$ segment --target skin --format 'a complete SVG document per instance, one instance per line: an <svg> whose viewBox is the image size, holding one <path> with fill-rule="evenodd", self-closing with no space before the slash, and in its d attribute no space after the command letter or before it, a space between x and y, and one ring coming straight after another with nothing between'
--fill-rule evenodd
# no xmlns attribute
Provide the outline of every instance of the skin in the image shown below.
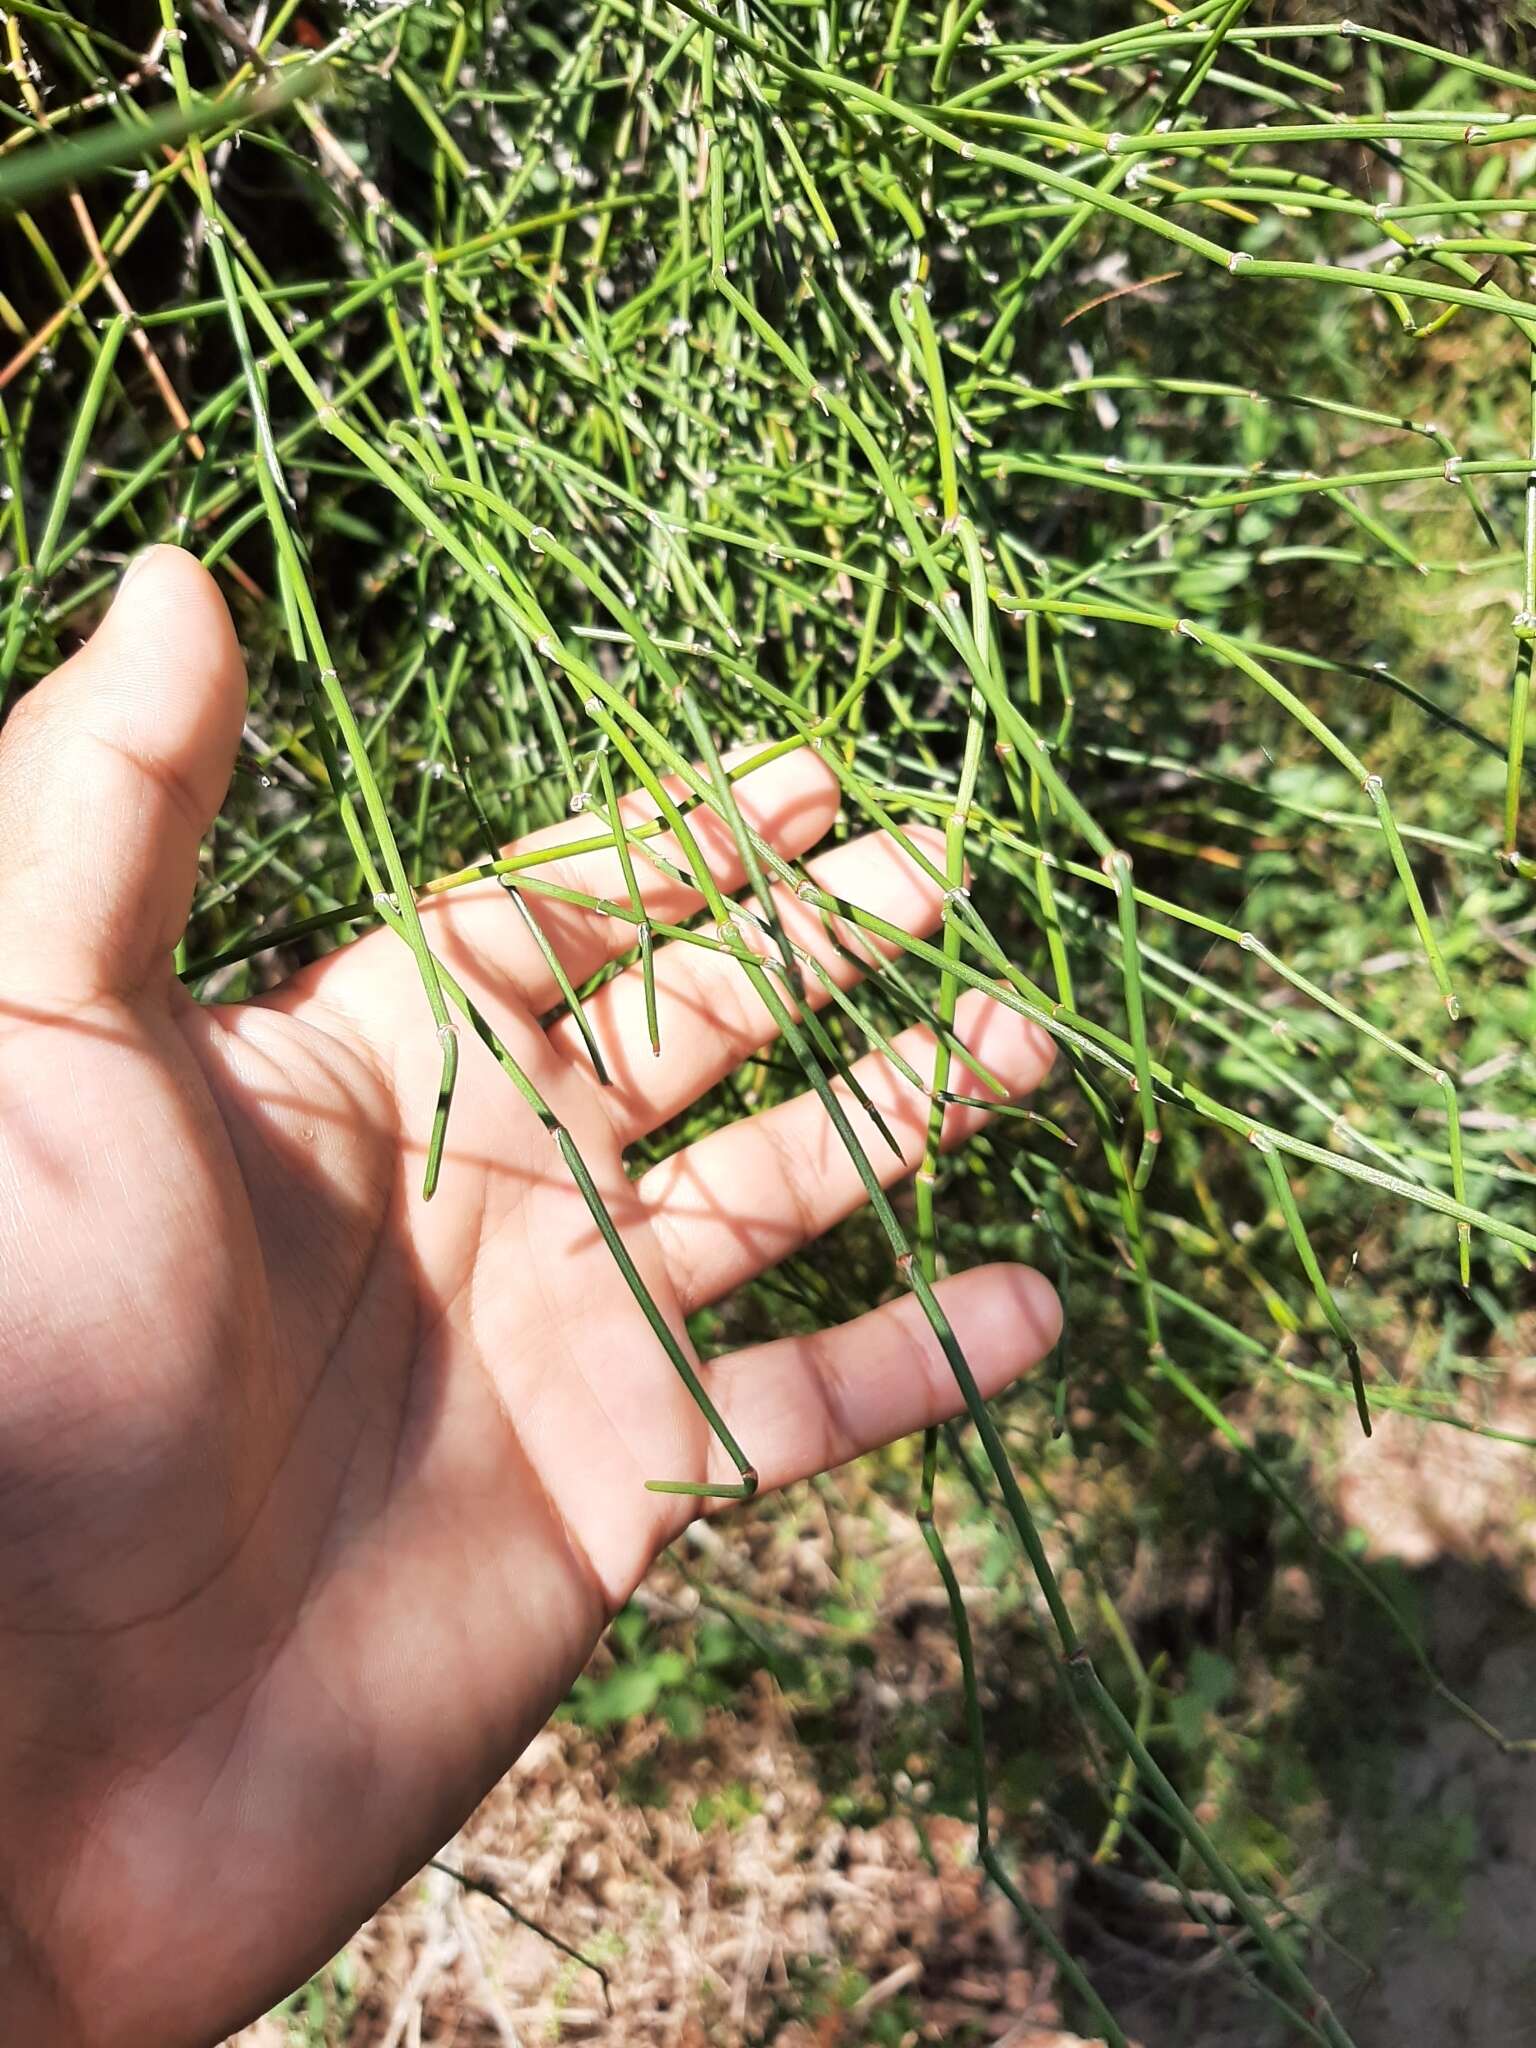
<svg viewBox="0 0 1536 2048"><path fill-rule="evenodd" d="M388 932L366 936L256 1003L211 1009L189 1000L170 971L204 836L225 794L246 704L241 652L217 587L188 555L163 547L140 559L89 645L16 706L0 740L0 1806L0 2005L9 2035L62 2048L173 2047L221 2038L304 1979L455 1830L554 1709L614 1613L699 1504L645 1491L644 1480L734 1477L619 1274L548 1135L469 1032L439 1190L429 1205L419 1191L439 1060L410 955ZM738 968L685 945L657 950L662 1057L647 1046L638 970L609 981L588 1007L614 1077L603 1089L568 1020L540 1025L559 1001L535 945L495 885L475 885L424 907L428 936L574 1135L650 1291L685 1344L685 1317L855 1209L861 1190L813 1096L717 1132L632 1181L624 1148L698 1097L773 1033ZM954 1384L911 1299L904 1296L842 1328L710 1362L704 1380L768 1487L788 1483L959 1410ZM939 1291L985 1393L1040 1359L1060 1329L1054 1292L1030 1269L992 1265L948 1280ZM893 842L873 836L812 862L829 888L917 933L938 925L939 892ZM837 790L821 763L799 752L741 781L748 819L787 855L808 852L833 823ZM984 995L961 1004L960 1035L1015 1096L1036 1086L1051 1060L1045 1036ZM919 1160L928 1104L878 1055L859 1074L902 1144L903 1164L845 1098L870 1155L893 1180ZM630 928L550 904L540 921L578 985L622 944ZM625 897L613 855L566 860L556 877L581 891ZM787 924L847 984L854 967L792 896ZM659 920L686 919L698 901L650 869L640 885ZM742 880L721 821L700 812L700 839L726 889ZM981 1111L950 1110L946 1144L978 1127ZM901 1046L919 1072L933 1049L917 1030Z"/></svg>

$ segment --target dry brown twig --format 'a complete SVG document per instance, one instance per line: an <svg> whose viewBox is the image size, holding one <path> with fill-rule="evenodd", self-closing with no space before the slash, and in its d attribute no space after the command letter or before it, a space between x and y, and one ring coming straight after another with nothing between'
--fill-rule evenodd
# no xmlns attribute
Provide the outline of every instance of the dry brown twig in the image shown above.
<svg viewBox="0 0 1536 2048"><path fill-rule="evenodd" d="M99 237L88 206L77 185L67 187L67 198L93 266L87 280L0 373L0 389L42 349L50 334L77 311L98 283L102 285L127 324L127 331L175 427L194 456L202 460L206 450L150 338L112 268L111 261ZM26 106L38 128L51 131L53 122L31 73L17 18L12 14L5 23L12 70ZM157 62L162 36L157 35L140 67L139 76L147 75Z"/></svg>

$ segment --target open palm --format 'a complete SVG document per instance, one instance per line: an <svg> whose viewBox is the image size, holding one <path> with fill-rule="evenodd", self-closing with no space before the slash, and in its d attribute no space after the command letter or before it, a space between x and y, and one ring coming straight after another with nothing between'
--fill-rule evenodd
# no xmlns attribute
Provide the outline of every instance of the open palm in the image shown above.
<svg viewBox="0 0 1536 2048"><path fill-rule="evenodd" d="M223 798L245 707L240 651L215 585L188 556L162 548L143 559L92 643L17 708L0 743L0 1806L0 2003L17 2038L60 2044L200 2044L236 2026L308 1973L461 1822L559 1700L611 1615L698 1504L645 1491L645 1479L732 1478L546 1133L480 1044L467 1040L439 1193L419 1196L437 1053L412 958L388 933L362 939L257 1003L213 1010L187 1000L170 972L202 837ZM613 1081L603 1088L567 1016L538 947L494 883L441 897L423 911L428 937L574 1136L647 1287L685 1346L685 1318L854 1209L856 1174L814 1096L718 1131L631 1181L624 1148L690 1103L772 1035L770 1018L730 960L681 944L657 951L662 1053L651 1056L636 973L610 979L586 1007ZM954 1411L955 1386L912 1301L904 1297L818 1339L788 1338L708 1365L705 1383L767 1485L784 1484ZM947 1282L943 1299L987 1393L1039 1358L1059 1327L1052 1290L1029 1270L995 1266ZM914 932L938 922L939 893L895 843L877 837L812 863L830 889ZM744 813L786 855L808 851L833 822L836 785L802 752L742 780ZM962 1005L958 1030L1013 1092L1032 1088L1050 1060L1043 1034L981 997ZM620 949L634 928L551 902L540 923L578 985ZM859 1077L915 1165L928 1104L876 1056ZM557 877L580 893L625 897L613 854L571 855ZM842 982L855 968L792 894L785 925ZM725 888L741 880L721 821L700 812L697 832ZM679 883L645 872L647 908L673 922L698 908ZM849 1096L849 1113L883 1172L904 1170ZM951 1108L946 1143L983 1120Z"/></svg>

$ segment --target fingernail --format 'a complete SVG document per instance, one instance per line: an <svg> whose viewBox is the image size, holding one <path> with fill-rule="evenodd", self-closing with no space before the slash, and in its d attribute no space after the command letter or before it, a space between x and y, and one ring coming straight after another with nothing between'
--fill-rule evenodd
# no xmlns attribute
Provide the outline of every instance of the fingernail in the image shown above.
<svg viewBox="0 0 1536 2048"><path fill-rule="evenodd" d="M141 550L129 559L121 576L116 595L120 597L153 559L158 550L152 545Z"/></svg>

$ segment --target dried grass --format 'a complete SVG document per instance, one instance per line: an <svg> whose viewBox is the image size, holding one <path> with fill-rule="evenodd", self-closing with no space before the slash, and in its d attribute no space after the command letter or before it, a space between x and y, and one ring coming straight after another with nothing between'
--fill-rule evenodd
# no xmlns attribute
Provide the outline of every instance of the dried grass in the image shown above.
<svg viewBox="0 0 1536 2048"><path fill-rule="evenodd" d="M637 1806L619 1795L620 1782L666 1740L653 1722L636 1723L606 1743L567 1723L546 1730L480 1809L446 1854L610 1970L613 2013L605 2013L598 1980L487 1902L431 1870L401 1891L351 1944L362 1989L346 2048L413 2048L418 2041L475 2048L558 2039L677 2048L822 2048L869 2039L864 2022L900 1998L920 2017L912 2042L967 2038L1025 2048L1075 2048L1078 2037L1062 2032L1050 1962L1030 1956L1011 1912L981 1888L969 1825L937 1814L925 1824L938 1873L926 1865L916 1826L904 1819L851 1828L827 1817L825 1796L770 1684L764 1680L734 1715L713 1715L685 1782L673 1784L663 1807ZM696 1827L691 1810L710 1790L746 1783L762 1806L735 1826ZM1054 1865L1037 1858L1024 1873L1036 1904L1054 1913L1060 1889ZM239 2048L287 2048L284 2024L272 2018L236 2037ZM858 1996L829 1994L847 1971L869 1980Z"/></svg>
<svg viewBox="0 0 1536 2048"><path fill-rule="evenodd" d="M697 1739L680 1742L659 1718L640 1718L599 1735L566 1721L545 1730L472 1818L443 1859L499 1890L519 1910L604 1965L610 1977L611 2015L598 1980L488 1901L429 1869L394 1897L349 1945L359 1998L339 2041L347 2048L487 2048L570 2039L602 2048L845 2048L876 2039L1007 2044L1007 2048L1078 2048L1079 2037L1064 2030L1051 1960L1032 1954L1015 1915L981 1881L970 1822L935 1812L922 1820L935 1870L911 1818L853 1827L834 1818L817 1765L826 1755L801 1737L783 1693L761 1672L727 1708L710 1712ZM716 1597L764 1607L777 1626L826 1645L846 1634L818 1613L853 1558L878 1582L879 1624L864 1638L875 1662L849 1684L861 1701L851 1759L878 1790L858 1756L874 1742L891 1702L935 1697L958 1683L954 1645L915 1525L854 1472L791 1516L766 1504L732 1518L728 1531L698 1528L691 1548ZM1017 1870L1034 1903L1059 1926L1070 1872L1027 1842L1014 1842ZM664 1564L640 1596L657 1623L690 1627L698 1596L680 1571ZM272 2017L235 2038L239 2048L290 2048L285 2023ZM989 1604L975 1578L974 1538L956 1546L970 1604ZM741 1817L700 1828L694 1814L712 1799ZM658 1804L637 1803L638 1785L655 1786ZM901 2034L869 2031L901 2014Z"/></svg>

